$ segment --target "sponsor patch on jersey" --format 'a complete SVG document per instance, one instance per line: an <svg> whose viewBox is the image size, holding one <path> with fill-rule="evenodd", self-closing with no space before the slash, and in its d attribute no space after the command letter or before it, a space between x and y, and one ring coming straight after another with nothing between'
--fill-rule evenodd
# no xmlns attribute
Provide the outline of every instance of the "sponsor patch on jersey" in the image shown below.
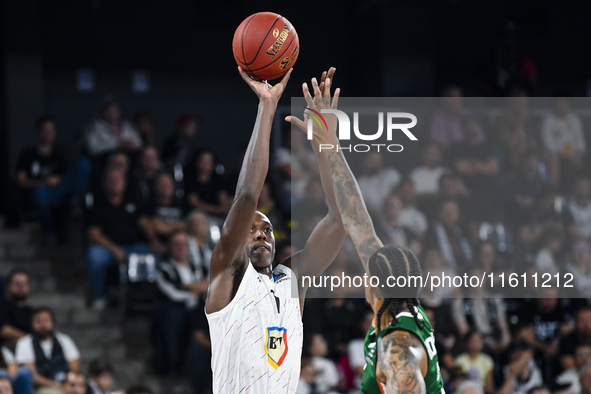
<svg viewBox="0 0 591 394"><path fill-rule="evenodd" d="M273 273L273 279L275 283L279 283L283 281L288 279L287 275L284 273L279 273L277 274Z"/></svg>
<svg viewBox="0 0 591 394"><path fill-rule="evenodd" d="M287 335L287 331L284 327L267 327L267 336L265 346L265 351L267 355L268 361L273 368L276 369L281 366L288 352Z"/></svg>

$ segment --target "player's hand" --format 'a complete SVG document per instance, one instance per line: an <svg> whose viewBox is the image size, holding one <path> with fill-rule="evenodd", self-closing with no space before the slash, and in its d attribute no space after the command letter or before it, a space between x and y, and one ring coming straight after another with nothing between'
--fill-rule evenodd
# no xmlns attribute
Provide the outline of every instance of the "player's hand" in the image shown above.
<svg viewBox="0 0 591 394"><path fill-rule="evenodd" d="M257 95L261 101L270 101L276 104L283 93L290 78L293 68L288 71L279 83L274 86L270 85L267 81L263 82L257 81L248 76L242 68L238 67L239 72L244 81L246 82Z"/></svg>
<svg viewBox="0 0 591 394"><path fill-rule="evenodd" d="M302 120L294 116L285 117L287 121L295 125L307 135L307 122L311 118L310 113L314 113L313 122L313 134L312 138L315 144L331 144L335 146L339 143L336 134L336 129L337 121L336 116L329 114L322 115L327 124L314 112L319 112L323 109L336 109L338 105L338 101L340 94L340 89L336 89L333 98L331 95L332 79L336 70L333 66L328 72L323 72L319 86L317 79L313 77L311 82L314 93L314 99L312 97L307 84L305 82L302 86L303 93L308 107L304 113L304 119Z"/></svg>

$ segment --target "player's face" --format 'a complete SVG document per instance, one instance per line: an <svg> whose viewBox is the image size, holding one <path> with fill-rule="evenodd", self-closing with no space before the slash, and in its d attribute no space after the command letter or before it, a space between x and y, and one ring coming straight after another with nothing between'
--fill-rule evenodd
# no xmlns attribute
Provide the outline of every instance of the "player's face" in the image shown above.
<svg viewBox="0 0 591 394"><path fill-rule="evenodd" d="M256 212L250 231L246 245L246 252L255 268L265 268L271 266L275 252L275 242L272 225L268 218L263 214L259 212Z"/></svg>

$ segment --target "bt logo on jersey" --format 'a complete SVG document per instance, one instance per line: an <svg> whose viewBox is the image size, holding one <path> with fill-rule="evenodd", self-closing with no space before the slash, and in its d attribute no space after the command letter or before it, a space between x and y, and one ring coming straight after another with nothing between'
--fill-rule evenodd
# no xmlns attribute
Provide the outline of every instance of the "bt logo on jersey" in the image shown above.
<svg viewBox="0 0 591 394"><path fill-rule="evenodd" d="M267 327L267 336L265 344L265 351L270 365L275 369L281 366L288 352L287 335L287 330L282 327Z"/></svg>

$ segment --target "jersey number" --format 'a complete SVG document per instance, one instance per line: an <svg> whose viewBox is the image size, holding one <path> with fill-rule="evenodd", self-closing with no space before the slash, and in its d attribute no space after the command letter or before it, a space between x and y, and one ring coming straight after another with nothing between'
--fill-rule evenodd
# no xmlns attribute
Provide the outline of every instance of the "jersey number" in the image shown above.
<svg viewBox="0 0 591 394"><path fill-rule="evenodd" d="M431 361L436 354L437 356L437 351L435 346L435 342L434 335L432 332L431 334L425 341L425 346L427 350L429 357Z"/></svg>

